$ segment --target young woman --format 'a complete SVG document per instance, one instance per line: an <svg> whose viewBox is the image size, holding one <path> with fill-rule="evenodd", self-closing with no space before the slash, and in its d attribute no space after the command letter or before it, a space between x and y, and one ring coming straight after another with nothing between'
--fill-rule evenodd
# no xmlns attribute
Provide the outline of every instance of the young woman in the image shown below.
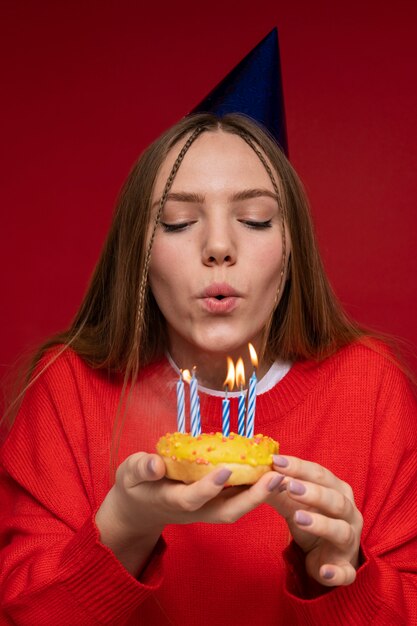
<svg viewBox="0 0 417 626"><path fill-rule="evenodd" d="M384 344L365 336L342 312L330 289L320 261L301 184L279 147L253 122L236 114L218 119L207 113L183 119L147 149L129 176L121 195L110 234L84 301L70 329L44 346L35 360L21 405L1 452L1 486L7 503L1 514L1 591L4 622L22 624L173 624L177 625L290 624L411 624L417 621L417 451L416 406L407 380ZM221 467L190 486L166 479L164 462L155 452L155 443L164 432L177 430L175 386L180 368L198 367L203 432L221 430L221 405L226 356L243 357L247 372L251 370L247 346L251 341L260 356L255 429L280 441L282 454L274 458L274 468L250 487L224 489L231 472ZM232 428L236 421L237 401L232 395Z"/></svg>

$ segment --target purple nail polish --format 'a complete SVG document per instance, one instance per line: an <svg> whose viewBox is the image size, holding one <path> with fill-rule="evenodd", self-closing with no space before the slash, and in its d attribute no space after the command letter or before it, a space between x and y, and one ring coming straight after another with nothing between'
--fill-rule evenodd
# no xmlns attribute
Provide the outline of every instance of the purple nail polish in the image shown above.
<svg viewBox="0 0 417 626"><path fill-rule="evenodd" d="M222 468L214 477L214 483L219 486L225 484L226 482L230 477L232 473L233 472L226 468Z"/></svg>
<svg viewBox="0 0 417 626"><path fill-rule="evenodd" d="M299 510L295 512L295 519L297 523L304 526L308 526L312 524L313 523L313 519L312 518L309 514Z"/></svg>
<svg viewBox="0 0 417 626"><path fill-rule="evenodd" d="M329 580L333 578L335 574L335 572L331 570L325 569L322 575L323 578L327 580Z"/></svg>
<svg viewBox="0 0 417 626"><path fill-rule="evenodd" d="M147 470L149 474L154 475L156 471L156 463L154 458L152 458L148 460L147 465Z"/></svg>
<svg viewBox="0 0 417 626"><path fill-rule="evenodd" d="M273 464L279 467L283 467L281 468L287 467L289 463L287 459L285 457L278 455L273 455Z"/></svg>
<svg viewBox="0 0 417 626"><path fill-rule="evenodd" d="M277 475L273 477L270 481L267 486L268 490L272 492L278 485L280 485L284 477L282 475L278 474Z"/></svg>
<svg viewBox="0 0 417 626"><path fill-rule="evenodd" d="M303 484L293 480L292 479L289 483L289 490L292 494L299 495L304 495L306 491L306 489L304 485Z"/></svg>

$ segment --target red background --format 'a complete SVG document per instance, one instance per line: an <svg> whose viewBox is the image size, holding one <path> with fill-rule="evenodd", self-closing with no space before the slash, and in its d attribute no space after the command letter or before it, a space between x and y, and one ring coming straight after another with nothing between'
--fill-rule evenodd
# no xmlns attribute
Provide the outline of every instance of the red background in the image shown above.
<svg viewBox="0 0 417 626"><path fill-rule="evenodd" d="M46 1L2 2L0 20L2 159L0 253L1 281L0 340L0 378L20 353L69 323L79 304L109 225L116 194L136 157L151 140L186 113L276 24L279 28L283 79L291 160L304 181L309 194L324 260L335 290L351 314L361 322L406 339L414 352L417 345L416 314L417 296L415 147L417 143L417 26L416 3L404 0L393 2L346 2L298 0L244 4L213 0L209 2L150 3L144 8L139 1ZM408 356L413 367L417 357Z"/></svg>

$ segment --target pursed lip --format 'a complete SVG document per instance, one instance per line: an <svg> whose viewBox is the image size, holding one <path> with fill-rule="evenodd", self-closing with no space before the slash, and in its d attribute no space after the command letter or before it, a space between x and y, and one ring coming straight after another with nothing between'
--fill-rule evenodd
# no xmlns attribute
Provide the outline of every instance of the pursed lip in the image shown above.
<svg viewBox="0 0 417 626"><path fill-rule="evenodd" d="M231 297L241 297L240 293L230 285L227 283L211 283L208 287L204 289L200 297L203 298L217 298L222 295L224 298Z"/></svg>
<svg viewBox="0 0 417 626"><path fill-rule="evenodd" d="M210 313L215 314L227 314L232 312L237 306L242 296L237 290L227 283L213 283L204 289L199 298L204 309Z"/></svg>

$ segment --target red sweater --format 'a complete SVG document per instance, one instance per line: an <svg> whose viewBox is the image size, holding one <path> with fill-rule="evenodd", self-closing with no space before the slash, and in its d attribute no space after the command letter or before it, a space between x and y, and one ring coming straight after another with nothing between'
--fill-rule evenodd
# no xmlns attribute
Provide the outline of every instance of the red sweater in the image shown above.
<svg viewBox="0 0 417 626"><path fill-rule="evenodd" d="M139 624L149 626L212 626L300 624L337 624L368 625L417 624L417 409L407 382L390 358L360 345L353 345L320 364L311 362L295 363L284 379L257 399L256 430L280 440L282 452L318 462L352 485L358 507L365 517L362 541L363 561L353 585L331 589L312 585L304 573L302 552L289 542L287 525L274 510L264 504L232 525L199 524L167 527L139 581L132 577L100 541L93 516L110 487L109 467L112 427L121 389L121 381L89 367L69 349L44 372L26 394L21 410L1 453L1 498L11 504L0 513L1 577L0 583L4 623L35 625ZM176 375L166 360L145 369L132 396L120 448L120 459L138 450L153 451L159 435L176 429L175 389ZM201 394L204 431L221 429L221 398ZM237 399L232 400L231 429L236 431Z"/></svg>

